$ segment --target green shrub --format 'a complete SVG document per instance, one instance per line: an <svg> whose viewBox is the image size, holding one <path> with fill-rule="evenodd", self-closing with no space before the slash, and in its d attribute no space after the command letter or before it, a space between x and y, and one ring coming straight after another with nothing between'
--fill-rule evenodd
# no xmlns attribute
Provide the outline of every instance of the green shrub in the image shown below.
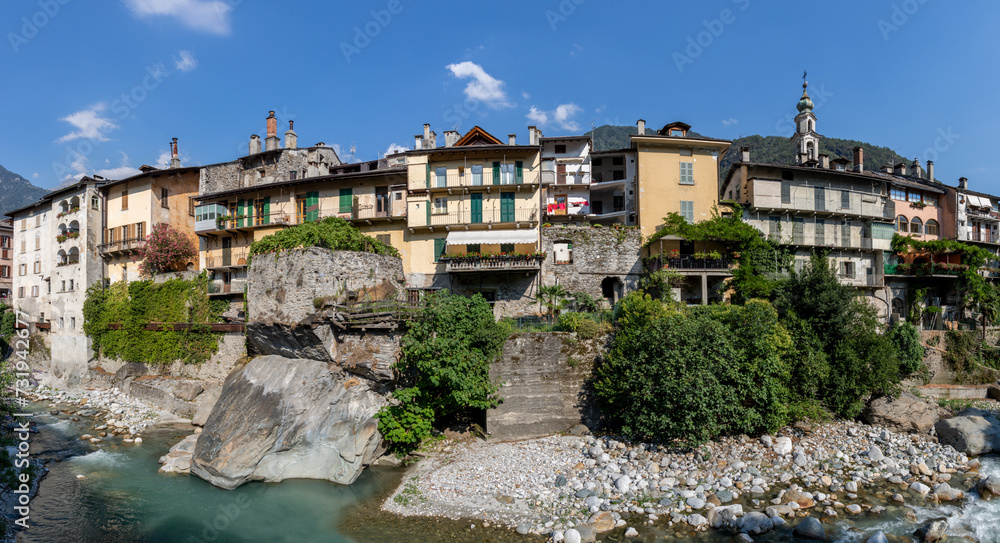
<svg viewBox="0 0 1000 543"><path fill-rule="evenodd" d="M923 363L924 349L921 343L920 333L913 324L902 322L895 325L890 331L888 335L889 339L896 345L899 351L899 359L901 374L904 376L917 372L921 367Z"/></svg>
<svg viewBox="0 0 1000 543"><path fill-rule="evenodd" d="M591 339L610 332L610 324L596 321L589 315L581 313L565 313L560 315L558 322L557 329L562 331L575 332L580 339Z"/></svg>
<svg viewBox="0 0 1000 543"><path fill-rule="evenodd" d="M369 236L363 234L343 219L336 217L328 217L318 221L308 222L287 228L251 243L248 262L256 255L304 247L320 247L336 251L340 250L368 252L399 257L399 252L393 247Z"/></svg>

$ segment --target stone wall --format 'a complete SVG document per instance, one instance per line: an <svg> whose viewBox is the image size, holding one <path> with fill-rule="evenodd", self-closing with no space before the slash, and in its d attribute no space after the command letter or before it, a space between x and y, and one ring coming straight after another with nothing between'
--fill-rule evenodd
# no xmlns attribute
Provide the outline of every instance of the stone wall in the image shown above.
<svg viewBox="0 0 1000 543"><path fill-rule="evenodd" d="M346 299L350 292L368 289L375 292L379 298L394 297L397 290L402 289L405 281L401 258L363 252L335 251L314 247L282 252L278 255L259 255L253 258L248 274L248 322L293 324L305 321L317 311L313 301L320 296L329 299L340 297Z"/></svg>
<svg viewBox="0 0 1000 543"><path fill-rule="evenodd" d="M606 338L580 341L572 332L514 334L505 343L501 359L492 365L490 373L492 379L503 380L503 386L500 392L503 401L497 408L486 411L486 430L492 440L513 440L530 438L565 431L581 423L595 429L600 416L589 393L589 381L595 365L605 351Z"/></svg>
<svg viewBox="0 0 1000 543"><path fill-rule="evenodd" d="M619 297L637 288L642 271L641 253L642 239L639 229L620 229L573 226L554 226L542 228L542 249L547 255L542 267L542 285L561 284L571 293L584 292L596 298L606 297L606 290L601 286L620 282ZM555 243L572 242L571 259L570 263L557 263L555 252Z"/></svg>

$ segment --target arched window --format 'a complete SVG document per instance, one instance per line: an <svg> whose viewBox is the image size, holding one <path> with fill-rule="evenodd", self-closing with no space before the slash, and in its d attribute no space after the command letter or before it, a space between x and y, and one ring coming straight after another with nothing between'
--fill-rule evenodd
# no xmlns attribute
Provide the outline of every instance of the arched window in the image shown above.
<svg viewBox="0 0 1000 543"><path fill-rule="evenodd" d="M896 222L897 226L897 231L902 232L908 232L909 222L907 218L903 215L899 215Z"/></svg>
<svg viewBox="0 0 1000 543"><path fill-rule="evenodd" d="M811 133L814 129L814 126L813 121L810 120L808 123L808 129Z"/></svg>
<svg viewBox="0 0 1000 543"><path fill-rule="evenodd" d="M807 145L807 155L809 159L814 159L815 157L815 147L813 142L809 142Z"/></svg>
<svg viewBox="0 0 1000 543"><path fill-rule="evenodd" d="M939 230L939 224L935 219L930 219L926 222L925 229L925 234L937 236L940 235Z"/></svg>
<svg viewBox="0 0 1000 543"><path fill-rule="evenodd" d="M923 234L923 225L922 221L918 217L914 217L911 221L910 226L910 232L916 234Z"/></svg>

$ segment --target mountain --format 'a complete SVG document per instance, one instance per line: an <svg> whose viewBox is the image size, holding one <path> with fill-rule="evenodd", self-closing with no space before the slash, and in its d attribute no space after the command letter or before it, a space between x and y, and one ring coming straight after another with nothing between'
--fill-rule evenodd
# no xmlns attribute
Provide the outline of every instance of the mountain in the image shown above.
<svg viewBox="0 0 1000 543"><path fill-rule="evenodd" d="M5 213L33 203L49 192L33 185L25 178L4 168L0 164L0 219L6 219Z"/></svg>
<svg viewBox="0 0 1000 543"><path fill-rule="evenodd" d="M724 179L731 164L738 161L740 148L745 146L750 148L751 161L755 163L786 164L794 164L794 148L789 137L751 135L732 140L732 144L720 161L720 177ZM866 169L877 169L887 164L905 163L909 166L910 161L892 149L854 140L824 137L820 139L820 154L825 153L830 155L831 160L840 157L853 161L853 147L860 146L864 148ZM605 125L585 133L592 138L595 151L600 151L626 148L630 147L629 136L637 133L637 126L621 126ZM655 135L657 130L646 127L646 134ZM689 131L690 136L701 137L695 131Z"/></svg>

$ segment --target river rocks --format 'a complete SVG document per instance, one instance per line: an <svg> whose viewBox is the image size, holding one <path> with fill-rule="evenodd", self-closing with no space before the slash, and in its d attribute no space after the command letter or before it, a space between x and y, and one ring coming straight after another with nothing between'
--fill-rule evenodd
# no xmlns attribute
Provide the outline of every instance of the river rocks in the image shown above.
<svg viewBox="0 0 1000 543"><path fill-rule="evenodd" d="M191 472L221 488L232 489L250 480L279 481L291 478L324 479L343 484L351 484L365 467L380 454L380 437L374 415L388 402L364 380L342 374L332 375L323 361L264 356L257 358L228 376L218 401L207 421L195 449Z"/></svg>
<svg viewBox="0 0 1000 543"><path fill-rule="evenodd" d="M1000 497L1000 478L994 475L991 475L979 480L976 486L977 491L982 499L991 499L996 497Z"/></svg>
<svg viewBox="0 0 1000 543"><path fill-rule="evenodd" d="M786 437L778 437L774 442L772 446L772 450L775 454L779 455L783 455L790 454L792 450L792 443L790 438Z"/></svg>
<svg viewBox="0 0 1000 543"><path fill-rule="evenodd" d="M964 410L960 416L942 420L936 423L934 428L942 444L950 445L958 451L966 454L975 455L987 454L993 452L1000 452L1000 422L994 414L989 414L975 410Z"/></svg>
<svg viewBox="0 0 1000 543"><path fill-rule="evenodd" d="M810 494L794 489L788 489L783 496L784 503L796 503L801 508L810 508L814 506L815 502L813 498Z"/></svg>
<svg viewBox="0 0 1000 543"><path fill-rule="evenodd" d="M191 423L193 426L203 427L217 402L221 393L221 388L213 388L202 394L199 400L197 409L192 418Z"/></svg>
<svg viewBox="0 0 1000 543"><path fill-rule="evenodd" d="M176 444L169 450L168 454L160 458L159 463L164 464L160 467L159 472L164 473L171 473L186 474L190 472L192 457L199 434L192 434Z"/></svg>
<svg viewBox="0 0 1000 543"><path fill-rule="evenodd" d="M946 540L946 531L948 527L948 521L944 518L940 518L929 521L913 533L918 542L925 543L934 543Z"/></svg>
<svg viewBox="0 0 1000 543"><path fill-rule="evenodd" d="M631 483L631 479L628 475L623 475L615 480L615 488L621 493L625 493L629 491Z"/></svg>
<svg viewBox="0 0 1000 543"><path fill-rule="evenodd" d="M696 513L688 516L687 521L689 525L695 528L699 528L710 525L708 521L705 517L701 515Z"/></svg>
<svg viewBox="0 0 1000 543"><path fill-rule="evenodd" d="M951 501L962 500L965 496L962 491L951 487L948 483L942 483L934 487L934 497L940 501Z"/></svg>
<svg viewBox="0 0 1000 543"><path fill-rule="evenodd" d="M193 380L180 380L173 384L172 391L173 395L179 399L186 401L193 401L198 395L202 393L204 389L200 382Z"/></svg>
<svg viewBox="0 0 1000 543"><path fill-rule="evenodd" d="M714 529L718 529L724 526L732 525L738 517L742 516L743 512L742 505L738 504L716 507L707 511L707 520L710 526Z"/></svg>
<svg viewBox="0 0 1000 543"><path fill-rule="evenodd" d="M884 458L883 452L877 445L873 445L868 451L868 455L869 459L875 462L881 462Z"/></svg>
<svg viewBox="0 0 1000 543"><path fill-rule="evenodd" d="M771 518L764 514L759 512L753 512L745 514L735 523L738 531L752 535L758 535L769 532L774 528L774 524Z"/></svg>
<svg viewBox="0 0 1000 543"><path fill-rule="evenodd" d="M615 528L616 520L611 512L605 511L601 511L591 516L587 523L589 525L598 533L602 533L610 531Z"/></svg>
<svg viewBox="0 0 1000 543"><path fill-rule="evenodd" d="M889 542L886 536L883 531L878 531L868 537L865 541L865 543L889 543Z"/></svg>
<svg viewBox="0 0 1000 543"><path fill-rule="evenodd" d="M567 543L581 543L582 541L581 535L579 531L573 528L570 528L563 533L563 540Z"/></svg>
<svg viewBox="0 0 1000 543"><path fill-rule="evenodd" d="M918 493L922 495L927 495L931 489L926 485L918 481L914 481L910 486L910 490Z"/></svg>
<svg viewBox="0 0 1000 543"><path fill-rule="evenodd" d="M915 433L928 433L942 416L946 416L947 411L932 403L922 399L909 392L903 392L896 400L888 396L882 396L872 399L863 411L860 417L864 422L872 425L883 426L895 431Z"/></svg>
<svg viewBox="0 0 1000 543"><path fill-rule="evenodd" d="M819 520L811 516L805 518L794 527L793 534L796 538L816 541L826 541L825 532Z"/></svg>
<svg viewBox="0 0 1000 543"><path fill-rule="evenodd" d="M856 504L850 504L845 507L847 512L853 515L857 515L863 512L861 505Z"/></svg>

